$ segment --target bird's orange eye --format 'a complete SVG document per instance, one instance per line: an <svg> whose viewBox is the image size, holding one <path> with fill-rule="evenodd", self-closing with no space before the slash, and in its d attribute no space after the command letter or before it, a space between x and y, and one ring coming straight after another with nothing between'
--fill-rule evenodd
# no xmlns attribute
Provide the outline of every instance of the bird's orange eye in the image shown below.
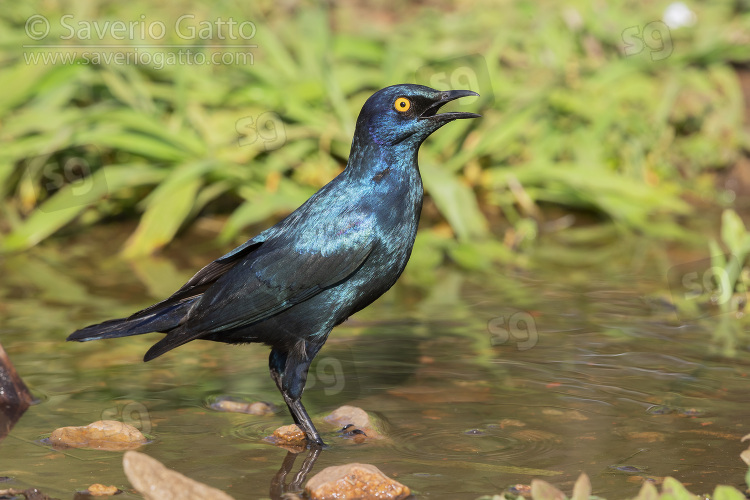
<svg viewBox="0 0 750 500"><path fill-rule="evenodd" d="M403 113L409 110L411 106L411 103L408 99L403 97L399 97L395 102L394 104L394 108L398 111Z"/></svg>

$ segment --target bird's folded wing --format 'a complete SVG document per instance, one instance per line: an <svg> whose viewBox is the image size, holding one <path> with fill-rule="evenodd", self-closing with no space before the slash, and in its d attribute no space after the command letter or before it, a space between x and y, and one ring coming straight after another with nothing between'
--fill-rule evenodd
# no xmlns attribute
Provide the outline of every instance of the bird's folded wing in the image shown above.
<svg viewBox="0 0 750 500"><path fill-rule="evenodd" d="M287 244L276 245L269 241L236 265L230 273L225 274L206 290L190 311L184 325L192 332L214 333L252 324L274 315L315 295L320 292L345 280L364 263L374 247L373 240L355 241L346 237L346 243L332 251L296 249Z"/></svg>

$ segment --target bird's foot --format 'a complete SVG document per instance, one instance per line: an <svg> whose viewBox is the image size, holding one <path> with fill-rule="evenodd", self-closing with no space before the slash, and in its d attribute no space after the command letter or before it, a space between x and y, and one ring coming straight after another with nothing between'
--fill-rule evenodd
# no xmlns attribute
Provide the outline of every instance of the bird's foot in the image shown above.
<svg viewBox="0 0 750 500"><path fill-rule="evenodd" d="M332 447L330 445L326 444L323 440L319 438L318 440L313 440L308 437L308 443L307 448L310 449L315 449L324 450L329 449Z"/></svg>

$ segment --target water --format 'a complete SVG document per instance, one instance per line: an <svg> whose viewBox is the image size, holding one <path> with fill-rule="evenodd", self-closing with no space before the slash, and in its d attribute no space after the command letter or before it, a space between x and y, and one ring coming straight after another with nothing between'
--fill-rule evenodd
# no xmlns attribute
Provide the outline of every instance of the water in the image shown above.
<svg viewBox="0 0 750 500"><path fill-rule="evenodd" d="M509 265L499 272L470 276L445 266L430 287L419 286L407 276L387 296L335 330L313 367L303 400L331 448L307 460L314 473L326 467L351 462L370 463L411 488L419 498L472 499L541 477L569 492L580 471L590 475L596 495L612 498L634 496L644 478L678 477L695 493L709 492L719 483L741 487L746 468L739 458L741 437L750 432L748 343L733 319L710 315L700 319L677 317L666 282L668 268L691 260L640 240L605 247L596 254L555 251L552 241L521 270ZM87 424L102 418L123 420L141 428L153 441L140 449L174 470L228 492L238 499L267 498L284 490L276 473L292 462L286 451L264 443L262 438L291 420L267 372L267 347L194 342L145 365L139 359L159 334L82 344L63 343L66 334L88 323L127 314L168 294L219 251L207 245L187 244L188 251L171 250L164 256L127 265L113 256L122 239L122 227L94 231L60 246L46 246L2 263L0 340L40 403L30 408L0 445L0 476L10 476L4 487L35 487L63 499L95 482L115 485L126 491L119 498L137 498L122 471L122 453L85 450L55 450L42 441L56 427ZM319 419L344 403L371 411L388 439L356 445ZM275 403L279 411L264 417L218 412L208 406L221 395ZM292 482L306 457L304 452L290 469L285 482Z"/></svg>

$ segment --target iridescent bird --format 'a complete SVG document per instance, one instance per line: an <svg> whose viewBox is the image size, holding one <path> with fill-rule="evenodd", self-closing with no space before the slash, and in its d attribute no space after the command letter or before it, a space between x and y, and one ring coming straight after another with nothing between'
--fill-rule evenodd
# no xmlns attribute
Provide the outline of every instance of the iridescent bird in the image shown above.
<svg viewBox="0 0 750 500"><path fill-rule="evenodd" d="M437 113L441 106L460 97L479 95L469 90L439 91L421 85L401 84L382 89L368 98L359 115L348 162L344 170L286 218L203 268L169 298L125 318L108 321L73 332L67 340L85 341L160 332L167 334L147 351L143 360L148 361L192 340L201 339L233 344L262 343L270 346L269 370L289 409L296 424L304 431L311 445L320 446L324 444L301 401L310 364L334 327L384 294L396 281L407 264L414 243L423 200L423 188L417 162L418 148L429 135L453 120L480 117L475 113L457 112Z"/></svg>

